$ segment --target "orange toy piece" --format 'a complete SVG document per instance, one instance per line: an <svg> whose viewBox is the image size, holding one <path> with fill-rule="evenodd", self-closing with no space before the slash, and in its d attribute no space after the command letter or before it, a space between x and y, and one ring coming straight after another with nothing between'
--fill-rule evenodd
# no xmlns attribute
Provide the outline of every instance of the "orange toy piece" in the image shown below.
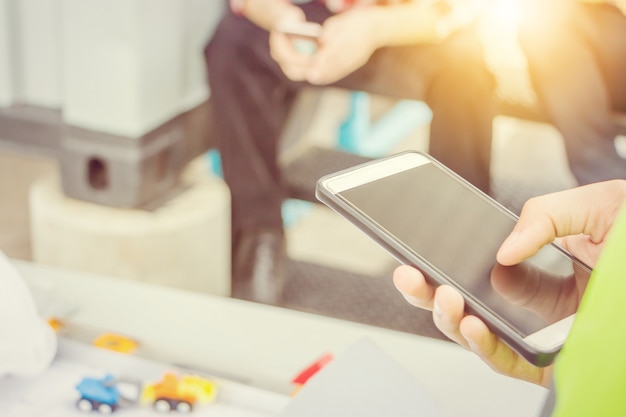
<svg viewBox="0 0 626 417"><path fill-rule="evenodd" d="M142 398L144 402L152 402L156 411L161 412L167 412L174 410L184 413L190 412L196 403L207 403L215 401L217 389L215 383L195 375L185 375L179 378L175 373L166 373L161 381L151 384L145 386Z"/></svg>
<svg viewBox="0 0 626 417"><path fill-rule="evenodd" d="M122 353L132 353L138 347L138 343L133 340L129 338L124 336L111 333L104 333L94 340L93 343L94 346Z"/></svg>
<svg viewBox="0 0 626 417"><path fill-rule="evenodd" d="M63 323L60 319L53 317L52 317L48 319L48 323L52 329L56 332L60 332L58 331L63 327Z"/></svg>

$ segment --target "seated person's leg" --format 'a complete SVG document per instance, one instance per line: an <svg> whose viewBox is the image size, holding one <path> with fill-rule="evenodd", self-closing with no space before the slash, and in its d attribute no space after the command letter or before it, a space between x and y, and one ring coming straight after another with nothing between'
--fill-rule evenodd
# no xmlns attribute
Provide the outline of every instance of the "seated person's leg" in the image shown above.
<svg viewBox="0 0 626 417"><path fill-rule="evenodd" d="M490 167L495 85L494 79L483 60L481 46L473 30L470 28L455 34L442 44L382 48L377 50L366 65L338 82L337 86L400 98L425 101L433 112L430 133L430 144L429 153L479 188L488 193L490 184Z"/></svg>
<svg viewBox="0 0 626 417"><path fill-rule="evenodd" d="M625 110L626 103L626 19L615 7L603 4L584 5L571 1L567 8L554 5L549 10L545 4L538 10L528 12L520 30L520 40L528 61L531 78L541 105L552 123L562 133L571 171L579 183L584 184L614 178L626 178L626 161L619 156L613 143L617 132L611 113L615 110Z"/></svg>
<svg viewBox="0 0 626 417"><path fill-rule="evenodd" d="M435 74L430 83L426 100L433 112L430 136L430 154L442 162L484 192L490 194L490 173L493 119L494 115L494 98L496 85L495 80L484 61L480 42L473 30L469 28L453 35L437 49L436 58L440 65L439 71Z"/></svg>
<svg viewBox="0 0 626 417"><path fill-rule="evenodd" d="M244 292L234 295L251 298L256 290L264 289L268 296L265 301L274 302L271 295L280 293L280 276L278 254L284 253L280 208L285 195L281 174L277 164L277 143L296 93L304 84L289 81L269 54L268 34L243 18L228 14L221 22L206 50L206 56L211 97L213 129L222 158L224 174L232 195L232 216L234 253L233 276L235 290L245 288ZM435 123L431 136L431 152L461 175L487 191L489 182L489 159L491 136L491 111L489 106L475 105L492 95L492 80L471 43L458 36L456 40L438 45L384 48L377 50L366 65L333 85L355 90L361 90L403 98L426 100L435 112ZM313 2L302 6L310 21L323 21L329 14L319 3ZM260 264L271 266L264 274L254 267L259 253L265 254Z"/></svg>
<svg viewBox="0 0 626 417"><path fill-rule="evenodd" d="M285 241L282 228L281 207L285 194L283 182L277 162L278 141L294 99L302 84L293 82L287 79L269 53L268 33L244 18L228 12L218 26L205 51L210 93L212 132L221 155L225 180L230 188L232 205L233 295L273 303L280 294L284 276ZM306 7L324 10L318 3L311 3Z"/></svg>
<svg viewBox="0 0 626 417"><path fill-rule="evenodd" d="M284 195L279 171L275 162L277 142L295 91L279 87L287 85L278 67L269 55L267 33L243 18L228 13L217 28L205 52L210 90L212 133L221 156L224 177L230 189L232 209L233 296L253 297L253 294L240 294L241 282L251 280L252 270L242 271L236 263L239 254L239 263L250 269L254 268L256 245L266 244L271 257L279 257L284 248L280 210ZM243 260L242 242L246 252ZM268 273L279 273L270 269Z"/></svg>

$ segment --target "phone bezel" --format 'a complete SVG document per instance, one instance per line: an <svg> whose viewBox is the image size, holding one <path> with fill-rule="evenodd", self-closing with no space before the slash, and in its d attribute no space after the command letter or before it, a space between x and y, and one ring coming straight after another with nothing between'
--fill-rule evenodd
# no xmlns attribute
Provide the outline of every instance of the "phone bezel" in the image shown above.
<svg viewBox="0 0 626 417"><path fill-rule="evenodd" d="M385 229L352 205L339 194L348 189L409 169L431 163L443 170L455 180L468 187L492 206L510 217L514 222L519 218L512 212L427 154L415 151L406 151L398 154L372 161L319 178L316 189L316 195L319 200L346 218L376 241L401 263L416 266L434 285L447 284L458 289L466 301L466 312L480 316L492 331L532 363L539 366L545 366L551 363L563 344L574 320L574 314L547 326L525 337L518 330L452 279L444 274L419 254L417 254ZM554 248L590 273L591 269L557 245L551 244Z"/></svg>

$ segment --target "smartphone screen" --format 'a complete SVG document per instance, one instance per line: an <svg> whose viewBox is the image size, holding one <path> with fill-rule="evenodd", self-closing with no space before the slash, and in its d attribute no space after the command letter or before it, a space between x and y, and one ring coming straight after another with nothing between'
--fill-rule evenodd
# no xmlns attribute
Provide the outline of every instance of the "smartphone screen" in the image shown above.
<svg viewBox="0 0 626 417"><path fill-rule="evenodd" d="M532 258L516 266L506 267L497 263L496 254L501 244L513 229L516 219L512 214L438 165L429 162L348 187L337 192L338 197L402 245L410 252L451 281L468 297L476 300L493 314L505 322L522 337L528 336L563 318L525 308L519 294L531 284L524 280L553 280L555 285L561 285L559 281L573 279L574 266L570 257L552 245L546 246Z"/></svg>

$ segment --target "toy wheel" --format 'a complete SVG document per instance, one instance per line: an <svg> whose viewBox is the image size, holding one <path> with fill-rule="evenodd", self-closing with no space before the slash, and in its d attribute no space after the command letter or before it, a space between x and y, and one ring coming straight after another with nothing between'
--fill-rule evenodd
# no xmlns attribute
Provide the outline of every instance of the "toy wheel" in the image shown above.
<svg viewBox="0 0 626 417"><path fill-rule="evenodd" d="M171 407L168 401L164 399L159 399L155 401L154 406L154 407L157 412L164 413L171 411Z"/></svg>
<svg viewBox="0 0 626 417"><path fill-rule="evenodd" d="M102 403L98 407L98 412L101 414L109 415L110 414L113 412L113 409L111 405Z"/></svg>
<svg viewBox="0 0 626 417"><path fill-rule="evenodd" d="M80 411L85 412L89 412L93 410L93 404L88 400L84 398L80 398L77 403L77 407Z"/></svg>
<svg viewBox="0 0 626 417"><path fill-rule="evenodd" d="M176 411L182 413L187 413L191 412L192 407L190 403L184 401L179 403L176 406Z"/></svg>

